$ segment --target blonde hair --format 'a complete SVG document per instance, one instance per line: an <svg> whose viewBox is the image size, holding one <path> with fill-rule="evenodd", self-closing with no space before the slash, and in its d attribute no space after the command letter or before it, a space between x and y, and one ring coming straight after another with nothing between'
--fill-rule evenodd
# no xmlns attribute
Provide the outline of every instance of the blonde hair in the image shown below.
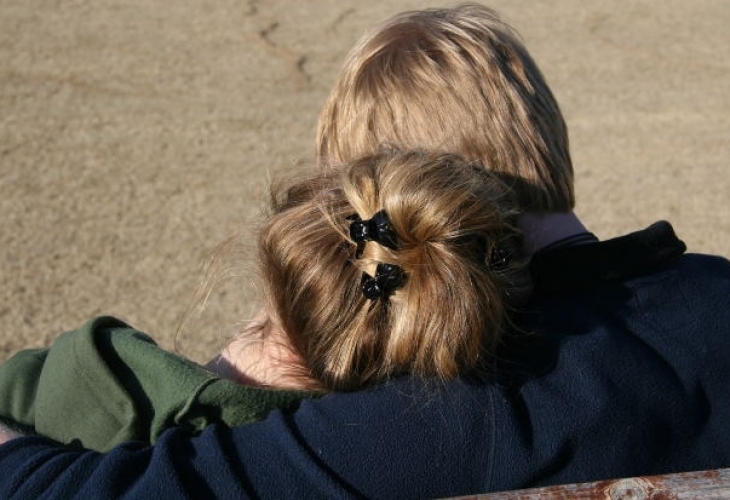
<svg viewBox="0 0 730 500"><path fill-rule="evenodd" d="M315 387L331 390L353 390L403 374L447 380L475 368L495 349L506 321L509 304L517 300L524 286L524 264L519 257L520 236L514 224L514 203L506 186L479 164L454 155L419 152L389 152L361 158L272 192L272 214L260 233L260 262L268 308ZM348 234L353 214L367 220L384 209L399 244L395 250L371 241L359 246ZM370 301L362 294L363 273L373 276L377 263L398 265L406 275L405 283L390 296ZM488 260L497 248L514 256L509 265L499 266Z"/></svg>
<svg viewBox="0 0 730 500"><path fill-rule="evenodd" d="M438 152L453 152L481 162L489 169L500 174L516 192L521 210L538 212L569 211L574 207L573 171L569 152L567 130L558 105L542 74L512 28L501 20L494 11L480 5L464 5L453 9L435 9L400 13L363 37L350 53L320 115L317 136L317 153L321 163L341 162L375 152L383 145L404 149L420 149Z"/></svg>

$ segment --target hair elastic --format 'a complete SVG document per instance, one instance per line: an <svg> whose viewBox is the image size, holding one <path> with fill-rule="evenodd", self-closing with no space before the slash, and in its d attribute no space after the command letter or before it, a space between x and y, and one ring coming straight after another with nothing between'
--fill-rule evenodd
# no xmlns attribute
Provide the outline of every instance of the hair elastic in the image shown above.
<svg viewBox="0 0 730 500"><path fill-rule="evenodd" d="M363 272L361 285L364 296L368 299L374 301L380 299L386 299L394 292L405 284L406 276L402 269L397 265L385 263L378 263L375 276L373 277Z"/></svg>
<svg viewBox="0 0 730 500"><path fill-rule="evenodd" d="M493 247L487 260L487 265L490 270L495 271L500 271L506 269L508 266L512 257L511 253L508 249L500 245L496 245L498 246Z"/></svg>
<svg viewBox="0 0 730 500"><path fill-rule="evenodd" d="M381 245L394 250L398 248L397 239L385 210L381 210L374 215L371 219L363 220L356 214L351 215L348 219L354 221L350 223L349 232L350 238L358 244L358 253L360 253L365 242L372 241L379 243Z"/></svg>

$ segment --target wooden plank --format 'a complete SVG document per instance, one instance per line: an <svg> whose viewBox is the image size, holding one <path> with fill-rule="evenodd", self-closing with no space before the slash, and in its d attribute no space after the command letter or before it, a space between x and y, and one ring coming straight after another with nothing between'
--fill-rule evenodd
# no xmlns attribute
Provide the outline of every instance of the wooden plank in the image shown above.
<svg viewBox="0 0 730 500"><path fill-rule="evenodd" d="M599 500L730 500L730 468L702 471L601 481L587 483L569 484L540 488L456 497L453 500Z"/></svg>

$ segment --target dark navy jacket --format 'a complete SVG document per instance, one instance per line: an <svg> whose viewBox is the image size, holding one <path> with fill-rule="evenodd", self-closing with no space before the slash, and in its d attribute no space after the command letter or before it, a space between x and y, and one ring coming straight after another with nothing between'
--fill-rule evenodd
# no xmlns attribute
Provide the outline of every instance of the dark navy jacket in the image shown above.
<svg viewBox="0 0 730 500"><path fill-rule="evenodd" d="M20 438L0 447L0 498L106 498L122 496L133 498L320 498L324 497L429 498L573 482L730 466L730 262L717 256L683 255L684 247L666 222L615 240L542 252L534 257L531 268L536 282L536 298L518 316L518 326L527 333L510 339L499 358L496 376L490 383L464 377L441 388L404 378L360 393L338 394L304 402L294 414L273 413L263 422L231 429L213 425L196 439L170 429L152 449L136 444L123 445L104 455L61 447L41 437Z"/></svg>

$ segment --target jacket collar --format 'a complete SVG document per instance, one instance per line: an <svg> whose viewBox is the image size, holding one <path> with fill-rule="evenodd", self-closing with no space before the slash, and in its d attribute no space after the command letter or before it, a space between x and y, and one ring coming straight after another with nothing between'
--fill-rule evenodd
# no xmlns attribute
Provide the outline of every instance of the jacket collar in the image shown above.
<svg viewBox="0 0 730 500"><path fill-rule="evenodd" d="M660 221L643 230L613 239L539 251L533 255L529 266L536 296L585 289L603 282L621 281L645 274L671 263L681 256L686 250L686 246L676 235L671 225L665 221Z"/></svg>

